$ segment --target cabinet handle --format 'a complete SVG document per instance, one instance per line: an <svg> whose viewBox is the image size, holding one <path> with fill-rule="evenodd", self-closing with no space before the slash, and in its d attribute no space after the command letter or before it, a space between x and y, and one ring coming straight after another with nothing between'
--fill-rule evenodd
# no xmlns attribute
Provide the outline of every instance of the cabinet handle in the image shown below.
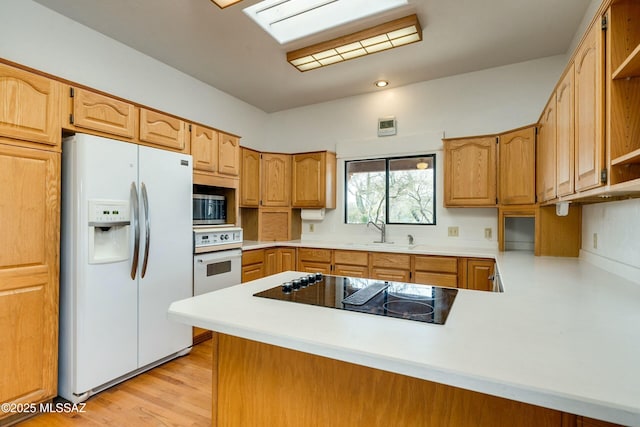
<svg viewBox="0 0 640 427"><path fill-rule="evenodd" d="M495 279L495 275L490 275L489 277L488 275L488 280L490 281L494 281Z"/></svg>

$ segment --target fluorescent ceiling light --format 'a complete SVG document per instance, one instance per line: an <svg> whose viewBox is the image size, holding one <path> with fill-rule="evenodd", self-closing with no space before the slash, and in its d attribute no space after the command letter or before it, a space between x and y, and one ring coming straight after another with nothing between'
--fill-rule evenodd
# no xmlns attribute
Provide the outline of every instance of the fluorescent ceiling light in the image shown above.
<svg viewBox="0 0 640 427"><path fill-rule="evenodd" d="M246 8L243 11L269 34L282 45L291 41L379 13L408 4L408 0L266 0Z"/></svg>
<svg viewBox="0 0 640 427"><path fill-rule="evenodd" d="M416 15L411 15L354 33L287 53L287 60L300 71L305 71L340 62L366 55L420 41L422 40L422 31Z"/></svg>
<svg viewBox="0 0 640 427"><path fill-rule="evenodd" d="M212 2L222 9L237 3L241 1L242 0L211 0Z"/></svg>

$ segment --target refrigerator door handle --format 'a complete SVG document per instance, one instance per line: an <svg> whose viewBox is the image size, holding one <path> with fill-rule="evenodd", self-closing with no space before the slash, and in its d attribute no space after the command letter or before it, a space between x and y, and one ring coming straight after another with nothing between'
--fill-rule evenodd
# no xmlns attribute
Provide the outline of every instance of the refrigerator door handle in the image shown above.
<svg viewBox="0 0 640 427"><path fill-rule="evenodd" d="M138 265L139 253L140 239L139 216L139 207L137 187L135 182L132 182L131 186L130 197L132 201L133 211L134 240L134 246L132 263L131 272L131 279L135 281Z"/></svg>
<svg viewBox="0 0 640 427"><path fill-rule="evenodd" d="M141 278L144 278L146 273L148 261L150 245L150 230L149 211L148 198L146 186L143 181L141 185L141 191L144 210L145 218L145 248L142 269L141 274Z"/></svg>

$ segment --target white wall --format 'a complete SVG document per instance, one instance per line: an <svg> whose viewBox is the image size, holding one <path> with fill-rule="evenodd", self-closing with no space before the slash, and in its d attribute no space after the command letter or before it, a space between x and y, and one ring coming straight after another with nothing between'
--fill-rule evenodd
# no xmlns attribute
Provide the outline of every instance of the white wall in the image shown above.
<svg viewBox="0 0 640 427"><path fill-rule="evenodd" d="M65 17L30 0L0 1L0 57L155 108L242 136L242 144L260 148L264 142L263 133L269 116L262 111L219 90L205 84L156 60Z"/></svg>
<svg viewBox="0 0 640 427"><path fill-rule="evenodd" d="M437 244L451 246L497 247L497 209L446 209L442 207L443 193L442 133L449 137L497 133L536 122L566 63L564 54L552 57L385 90L375 93L347 98L271 114L269 125L270 150L292 152L319 150L336 150L338 157L338 208L328 212L324 221L314 224L315 231L311 234L308 221L303 224L303 240L348 240L364 242L376 240L378 236L373 229L368 230L362 225L344 225L344 159L406 154L437 153L437 226L388 226L389 239L398 243L407 243L407 234L412 234L418 244ZM378 138L376 129L377 118L391 115L395 116L398 124L398 136ZM447 238L447 226L459 226L459 238ZM484 239L484 228L492 228L492 239Z"/></svg>
<svg viewBox="0 0 640 427"><path fill-rule="evenodd" d="M582 232L582 246L581 257L593 263L623 276L640 284L640 199L629 200L587 205L583 205ZM594 234L597 234L597 245L594 245Z"/></svg>

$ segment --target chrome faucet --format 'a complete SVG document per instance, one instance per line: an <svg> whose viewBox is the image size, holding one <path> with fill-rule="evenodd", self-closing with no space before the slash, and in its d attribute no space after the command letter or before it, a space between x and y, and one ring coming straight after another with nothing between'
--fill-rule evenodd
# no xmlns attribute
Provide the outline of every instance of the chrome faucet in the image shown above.
<svg viewBox="0 0 640 427"><path fill-rule="evenodd" d="M367 224L367 228L371 225L372 225L381 232L381 237L380 241L374 241L374 243L386 243L386 225L384 221L380 220L378 221L380 225L379 226L376 222L370 221Z"/></svg>

